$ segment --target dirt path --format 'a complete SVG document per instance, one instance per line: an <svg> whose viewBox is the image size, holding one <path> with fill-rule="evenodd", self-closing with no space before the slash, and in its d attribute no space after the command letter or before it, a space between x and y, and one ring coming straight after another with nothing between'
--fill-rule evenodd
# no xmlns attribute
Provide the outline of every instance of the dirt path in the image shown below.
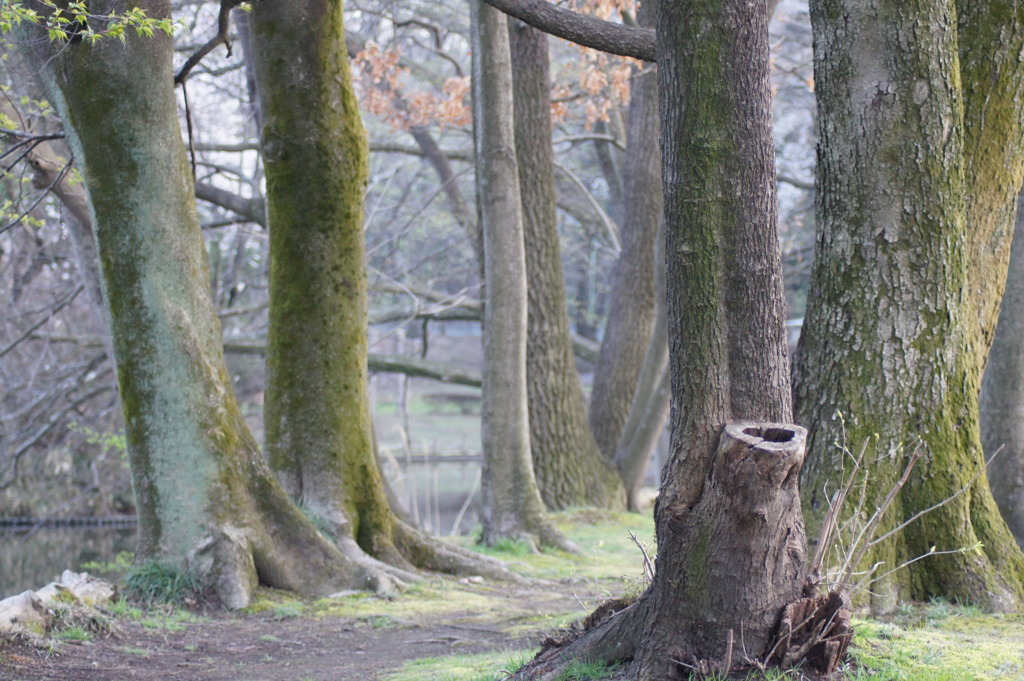
<svg viewBox="0 0 1024 681"><path fill-rule="evenodd" d="M446 587L433 609L428 603L409 610L402 597L390 602L380 601L377 609L369 599L362 599L346 615L344 606L295 617L269 611L261 614L234 616L219 613L193 621L170 622L164 626L143 620L121 622L122 632L116 637L62 643L51 656L29 647L0 644L0 681L121 681L150 679L190 681L371 681L399 668L404 661L431 656L442 656L536 647L544 634L571 612L582 610L576 598L593 599L584 585L507 590L485 585Z"/></svg>

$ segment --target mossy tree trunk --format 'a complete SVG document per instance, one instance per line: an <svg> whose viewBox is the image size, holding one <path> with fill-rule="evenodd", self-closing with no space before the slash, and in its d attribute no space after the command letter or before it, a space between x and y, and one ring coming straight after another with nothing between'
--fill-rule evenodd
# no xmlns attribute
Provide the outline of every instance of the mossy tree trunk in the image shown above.
<svg viewBox="0 0 1024 681"><path fill-rule="evenodd" d="M1024 547L1024 346L1024 223L1024 212L1019 209L1024 200L1022 195L1018 211L1006 286L1002 302L998 324L990 351L982 385L980 408L982 440L987 457L999 453L988 466L987 473L992 492L1002 515L1020 546Z"/></svg>
<svg viewBox="0 0 1024 681"><path fill-rule="evenodd" d="M474 130L477 164L478 202L483 232L486 305L484 311L484 370L482 436L483 455L482 504L483 541L490 545L504 539L522 540L564 548L573 548L547 520L532 468L526 378L527 314L527 287L521 199L514 134L511 62L507 23L504 14L478 0L472 0L472 29Z"/></svg>
<svg viewBox="0 0 1024 681"><path fill-rule="evenodd" d="M345 43L342 0L296 0L256 3L252 11L253 52L262 121L261 142L266 175L270 240L269 317L267 352L266 447L269 461L288 494L312 515L316 516L346 554L365 561L365 554L402 569L417 567L458 572L505 574L500 567L460 549L436 542L398 520L390 508L376 461L370 413L367 371L368 302L363 229L363 205L368 173L368 146L354 93Z"/></svg>
<svg viewBox="0 0 1024 681"><path fill-rule="evenodd" d="M172 80L172 41L166 36L140 37L130 30L123 45L113 38L95 43L50 44L44 32L25 28L25 46L62 118L89 195L93 228L97 241L126 426L129 458L139 514L138 561L157 560L194 571L230 607L245 606L257 582L318 596L340 589L383 585L378 572L347 559L318 533L286 496L267 467L239 411L223 359L220 327L209 296L207 262L196 211L192 180L181 139ZM93 14L120 13L138 5L154 18L168 17L171 3L163 0L107 1L90 4Z"/></svg>
<svg viewBox="0 0 1024 681"><path fill-rule="evenodd" d="M262 119L261 146L266 175L270 243L269 308L265 417L267 457L287 493L310 512L326 522L332 536L367 537L380 533L387 509L373 455L367 380L367 293L363 232L363 197L368 177L368 145L352 88L342 22L342 3L336 0L307 0L285 3L256 3L250 21L254 63Z"/></svg>
<svg viewBox="0 0 1024 681"><path fill-rule="evenodd" d="M822 0L811 3L820 130L817 205L817 245L805 325L798 352L796 400L798 420L812 428L803 490L810 524L817 525L826 509L825 486L834 491L845 457L833 443L845 439L851 450L872 437L868 509L886 493L920 440L923 456L891 512L888 527L969 488L868 555L866 566L882 561L881 574L933 549L950 553L918 561L873 587L873 606L881 611L892 608L898 598L959 598L998 609L1013 609L1023 596L1024 561L999 515L983 476L972 484L983 465L978 422L978 389L1005 275L1015 193L1021 182L1022 68L1017 59L1024 36L1024 9L1011 2L965 3L965 8L940 0L911 6L895 0L860 2Z"/></svg>
<svg viewBox="0 0 1024 681"><path fill-rule="evenodd" d="M624 508L625 494L615 466L600 452L588 425L584 396L575 365L565 291L557 221L553 153L551 138L549 63L547 35L516 20L509 21L514 107L515 141L521 197L528 296L528 324L526 360L530 439L534 473L543 500L549 509L563 509L570 506L587 505L609 508Z"/></svg>

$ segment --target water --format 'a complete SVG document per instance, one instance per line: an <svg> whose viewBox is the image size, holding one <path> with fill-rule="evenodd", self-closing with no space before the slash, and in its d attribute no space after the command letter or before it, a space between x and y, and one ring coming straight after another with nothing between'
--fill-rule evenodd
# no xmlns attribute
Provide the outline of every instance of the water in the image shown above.
<svg viewBox="0 0 1024 681"><path fill-rule="evenodd" d="M32 530L0 529L0 599L29 590L35 590L56 579L65 568L81 572L85 563L94 562L106 563L113 562L118 552L135 550L136 527L115 527L87 528L81 527L43 528Z"/></svg>
<svg viewBox="0 0 1024 681"><path fill-rule="evenodd" d="M74 527L38 527L33 530L0 529L0 599L31 589L35 590L54 580L66 569L82 572L85 563L112 563L119 552L135 550L136 527ZM384 468L401 503L420 527L430 533L442 535L469 533L477 523L477 505L479 497L480 463L474 460L461 460L449 463L433 460L428 463L414 463L409 470L392 458Z"/></svg>

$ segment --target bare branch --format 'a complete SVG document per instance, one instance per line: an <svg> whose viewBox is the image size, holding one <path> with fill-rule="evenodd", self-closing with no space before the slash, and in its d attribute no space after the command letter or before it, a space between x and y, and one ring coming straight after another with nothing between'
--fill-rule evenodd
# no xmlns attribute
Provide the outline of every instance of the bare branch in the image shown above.
<svg viewBox="0 0 1024 681"><path fill-rule="evenodd" d="M809 191L814 191L815 186L813 181L809 182L781 174L777 175L777 181L780 183L785 183L797 188Z"/></svg>
<svg viewBox="0 0 1024 681"><path fill-rule="evenodd" d="M542 31L578 44L612 54L632 57L651 62L656 62L655 35L654 29L640 28L605 21L558 7L544 0L484 0L488 4Z"/></svg>
<svg viewBox="0 0 1024 681"><path fill-rule="evenodd" d="M248 198L220 188L208 183L197 182L195 186L196 198L213 204L229 210L247 220L266 228L266 213L264 201L260 198Z"/></svg>
<svg viewBox="0 0 1024 681"><path fill-rule="evenodd" d="M37 330L51 320L55 315L72 302L85 287L80 284L66 299L56 304L47 316L32 326L2 350L0 350L0 359L14 349L18 344L27 339Z"/></svg>
<svg viewBox="0 0 1024 681"><path fill-rule="evenodd" d="M621 246L617 226L614 221L604 210L580 178L564 165L555 162L554 167L562 172L581 193L587 201L603 226L608 243L616 255L620 254Z"/></svg>
<svg viewBox="0 0 1024 681"><path fill-rule="evenodd" d="M221 0L220 9L218 17L218 30L217 34L190 56L174 79L175 85L183 84L193 69L211 52L217 47L223 43L226 47L229 56L231 52L231 45L229 41L230 14L231 10L241 4L244 0Z"/></svg>
<svg viewBox="0 0 1024 681"><path fill-rule="evenodd" d="M479 372L472 369L412 357L387 355L369 353L368 360L369 371L398 373L413 377L429 378L442 382L477 387L482 386L482 380ZM229 342L224 344L225 353L249 355L265 355L266 345L262 342Z"/></svg>

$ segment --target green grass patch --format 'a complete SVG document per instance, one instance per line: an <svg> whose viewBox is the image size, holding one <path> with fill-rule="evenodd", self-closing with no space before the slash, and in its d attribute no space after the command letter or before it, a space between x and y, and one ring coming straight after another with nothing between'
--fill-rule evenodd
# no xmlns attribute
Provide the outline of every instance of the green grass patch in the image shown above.
<svg viewBox="0 0 1024 681"><path fill-rule="evenodd" d="M518 651L497 651L479 654L421 658L407 662L398 670L384 676L381 681L494 681L498 678L506 677L522 667L533 655L533 651L527 650Z"/></svg>
<svg viewBox="0 0 1024 681"><path fill-rule="evenodd" d="M117 553L112 561L90 561L82 564L81 569L89 572L94 575L107 580L118 580L131 570L134 557L134 551L122 551Z"/></svg>
<svg viewBox="0 0 1024 681"><path fill-rule="evenodd" d="M1000 679L1024 679L1024 616L982 615L977 608L934 601L928 605L905 605L894 618L884 620L860 620L855 623L855 638L851 650L853 661L848 678L852 681L986 681Z"/></svg>
<svg viewBox="0 0 1024 681"><path fill-rule="evenodd" d="M124 599L119 599L108 604L106 609L111 616L123 619L137 620L142 618L144 614L143 610L133 605L128 601Z"/></svg>
<svg viewBox="0 0 1024 681"><path fill-rule="evenodd" d="M84 627L79 625L74 625L55 632L54 638L61 641L87 641L92 639L93 634Z"/></svg>
<svg viewBox="0 0 1024 681"><path fill-rule="evenodd" d="M604 678L612 674L616 669L618 665L608 665L601 663L582 660L571 660L562 670L554 681L591 681Z"/></svg>
<svg viewBox="0 0 1024 681"><path fill-rule="evenodd" d="M169 564L157 561L148 561L133 566L124 577L122 593L128 599L149 606L160 604L182 605L196 598L200 590L199 582L192 574Z"/></svg>
<svg viewBox="0 0 1024 681"><path fill-rule="evenodd" d="M511 568L526 576L549 580L574 581L587 580L620 593L620 584L643 576L643 554L631 537L630 531L645 545L652 561L654 557L654 524L651 514L620 513L593 509L576 509L550 515L557 527L579 546L580 553L576 555L550 550L532 553L526 545L519 542L503 542L494 547L484 547L476 543L473 536L457 538L457 542L472 550L499 558L509 563Z"/></svg>
<svg viewBox="0 0 1024 681"><path fill-rule="evenodd" d="M207 618L195 614L185 609L176 608L168 610L153 609L147 612L139 622L144 628L171 631L183 631L189 624L203 621Z"/></svg>

